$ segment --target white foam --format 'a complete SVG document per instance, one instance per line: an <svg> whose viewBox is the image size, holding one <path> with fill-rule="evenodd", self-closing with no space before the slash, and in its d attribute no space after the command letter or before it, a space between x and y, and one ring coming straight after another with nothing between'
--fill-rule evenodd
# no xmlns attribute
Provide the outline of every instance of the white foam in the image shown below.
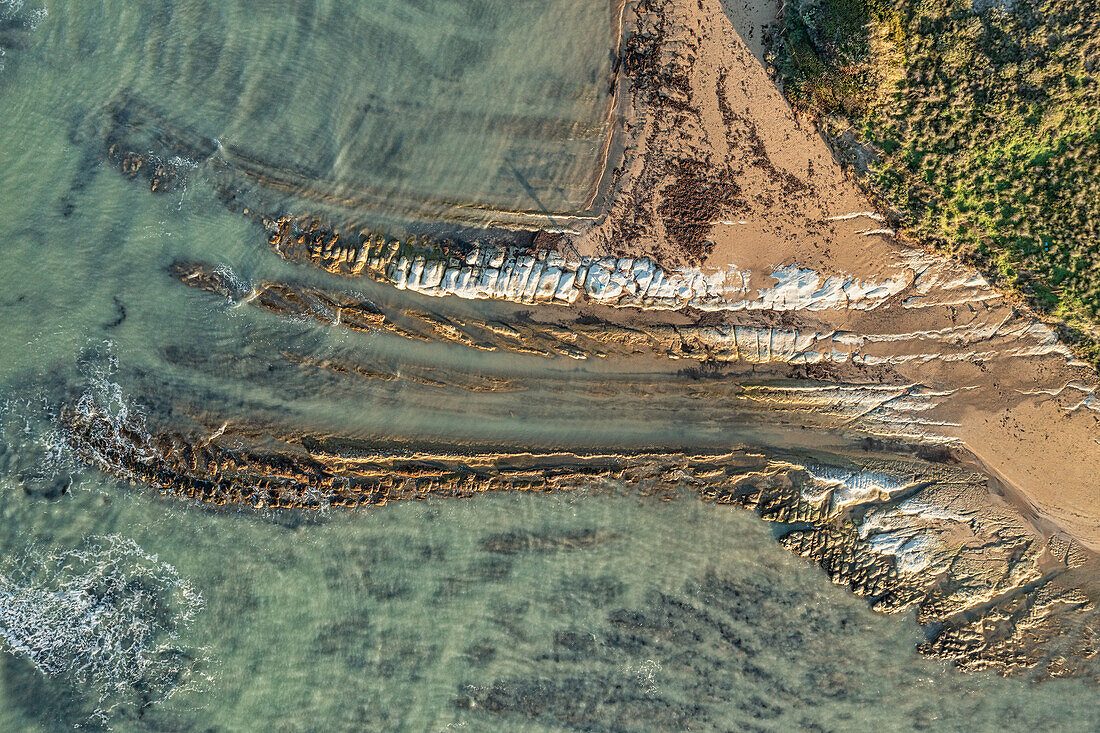
<svg viewBox="0 0 1100 733"><path fill-rule="evenodd" d="M52 487L56 482L61 481L71 488L73 474L79 470L79 465L72 453L59 422L57 407L47 399L45 392L40 391L28 396L4 398L0 403L0 455L3 474L15 476L25 485Z"/></svg>
<svg viewBox="0 0 1100 733"><path fill-rule="evenodd" d="M45 675L66 677L70 682L91 687L106 710L132 696L139 690L154 702L171 696L187 678L186 655L178 654L180 636L203 606L202 596L169 565L141 549L133 540L112 535L89 538L80 549L48 554L32 551L20 559L9 558L0 569L0 640L9 652L24 658Z"/></svg>
<svg viewBox="0 0 1100 733"><path fill-rule="evenodd" d="M25 0L0 0L0 18L8 18L12 17L20 11L24 5Z"/></svg>
<svg viewBox="0 0 1100 733"><path fill-rule="evenodd" d="M89 386L77 401L73 409L90 423L102 425L104 430L94 440L80 441L88 452L87 457L103 466L110 466L117 471L121 465L116 457L104 453L115 451L135 461L148 464L156 459L156 453L150 448L139 444L147 441L135 441L132 436L149 437L144 411L126 397L120 384L111 379L117 369L117 360L108 352L106 365L95 369L89 375Z"/></svg>

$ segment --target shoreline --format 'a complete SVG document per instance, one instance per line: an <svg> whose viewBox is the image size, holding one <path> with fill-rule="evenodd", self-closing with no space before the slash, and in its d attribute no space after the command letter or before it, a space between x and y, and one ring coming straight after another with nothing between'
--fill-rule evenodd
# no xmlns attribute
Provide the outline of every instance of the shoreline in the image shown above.
<svg viewBox="0 0 1100 733"><path fill-rule="evenodd" d="M617 16L616 43L612 53L614 58L611 85L613 90L604 124L607 130L605 141L599 158L600 162L596 167L597 176L591 192L581 211L591 212L597 201L605 200L614 185L614 176L610 175L612 170L612 160L620 158L627 144L626 125L625 120L632 111L629 86L630 80L628 75L621 73L623 43L627 33L635 30L627 26L626 15L627 7L637 0L614 0L618 5L618 12L612 14ZM603 207L599 207L601 215Z"/></svg>
<svg viewBox="0 0 1100 733"><path fill-rule="evenodd" d="M974 342L974 355L957 362L929 361L918 351L937 351L914 342L917 353L909 353L905 341L878 341L877 352L897 363L896 370L910 380L957 393L929 415L961 427L944 429L1031 506L1041 518L1095 551L1100 551L1100 530L1084 531L1086 526L1100 527L1100 506L1091 476L1100 475L1100 426L1068 394L1043 401L1025 395L1048 386L1053 393L1071 382L1084 385L1083 399L1100 392L1100 378L1092 368L1079 362L1042 321L1016 309L1013 298L992 288L977 272L936 253L913 247L847 213L873 211L875 206L841 167L817 129L796 117L755 54L740 40L743 35L763 36L761 24L771 20L768 3L741 17L727 17L714 1L698 9L679 4L670 7L678 23L666 23L675 37L669 45L692 49L687 73L691 110L676 102L670 110L647 109L631 141L634 169L624 174L624 196L609 202L609 218L630 216L638 181L649 183L639 160L656 154L667 164L657 181L674 188L677 180L667 163L705 152L716 168L723 156L737 172L737 197L715 208L706 239L714 243L702 261L704 267L739 266L766 285L775 266L796 266L851 279L910 278L910 285L875 311L826 319L855 333L908 332L921 340L934 339L936 333L967 333L958 325L963 316L972 320L969 331L989 335ZM647 207L657 224L632 247L616 246L614 226L597 227L594 238L624 255L649 256L667 267L670 245L658 202ZM1015 434L1059 432L1057 447L1029 444L1004 427L1009 416L1020 415L1014 403L1036 403ZM1032 333L1049 346L1004 348L994 345L1001 333ZM661 123L661 116L685 122L677 140ZM721 69L739 69L740 79L722 89ZM1071 465L1075 470L1061 485L1047 485L1045 476L1064 474ZM1006 472L993 466L1018 462L1026 457L1026 468ZM928 305L912 308L918 298Z"/></svg>
<svg viewBox="0 0 1100 733"><path fill-rule="evenodd" d="M1092 476L1100 475L1099 427L1064 388L1082 383L1084 398L1095 399L1100 382L1094 370L1076 361L1048 328L1016 310L1013 302L970 269L939 256L911 248L859 220L872 206L835 159L817 130L798 119L715 0L700 6L665 5L639 13L637 33L648 45L624 55L617 84L630 86L617 103L630 106L633 121L619 132L627 154L611 185L615 191L598 223L577 217L556 223L583 227L567 242L576 257L600 255L607 282L566 293L579 303L632 288L633 263L649 261L670 272L686 263L716 269L736 268L742 287L775 294L788 333L841 332L857 349L863 364L891 369L899 382L922 385L945 396L927 412L930 425L992 463L1037 507L1061 507L1064 514L1048 518L1091 548L1100 547L1100 533L1082 533L1089 520L1100 526ZM368 250L353 243L336 248L319 240L304 259L334 273L351 274L345 264ZM243 160L228 173L260 181L264 188L311 200L329 200L323 193L269 177L253 161ZM416 288L429 263L407 258L401 274L391 270L403 245L398 242L383 266L367 268L384 282L410 282L417 266ZM838 300L825 308L797 305L824 283L839 283ZM848 288L877 294L875 283L894 283L872 307L852 309ZM455 260L453 270L462 282L485 275L483 265ZM1047 435L1053 419L1061 420L1056 440L1040 453L1025 435ZM513 212L497 236L505 239L527 213ZM732 326L750 315L707 315ZM1047 478L1073 468L1072 477L1052 487ZM524 279L511 299L522 301L528 285ZM352 210L362 202L343 200L331 202ZM790 283L776 278L778 272L794 273ZM1072 527L1065 527L1066 517L1079 517ZM227 203L237 196L227 184ZM533 250L537 238L519 249ZM127 155L117 155L125 171ZM172 139L187 140L185 130Z"/></svg>
<svg viewBox="0 0 1100 733"><path fill-rule="evenodd" d="M1100 419L1094 414L1100 379L1045 327L969 267L903 243L874 219L868 199L836 161L817 129L796 117L753 51L741 39L765 14L731 17L717 0L640 8L635 43L623 50L617 104L631 106L618 137L626 154L608 185L606 209L597 222L577 219L577 238L521 237L504 226L486 248L475 231L469 241L403 239L326 222L322 213L288 216L286 200L257 208L229 184L219 190L227 207L252 218L277 256L324 272L317 287L262 282L246 293L201 263L184 283L288 317L366 333L551 359L657 358L688 365L675 373L686 385L718 373L729 382L700 382L692 394L710 399L693 407L721 433L740 411L774 416L770 422L862 441L867 467L812 476L819 490L794 496L791 484L760 486L789 468L761 471L713 492L778 521L811 522L812 528L788 527L780 542L886 613L920 606L925 623L941 626L921 650L971 668L1029 669L1021 660L1046 654L1028 635L1037 628L1054 635L1068 619L1087 631L1097 589L1063 585L1062 575L1093 560L1100 543L1095 477L1100 475ZM226 477L239 495L262 506L311 497L309 469L286 495L276 487L256 496L254 476L278 475L262 460L240 466L249 475ZM921 444L928 480L876 472L873 455L899 439ZM509 316L443 316L431 303L433 296L515 305ZM229 175L253 176L265 190L325 201L324 191L298 190L243 160ZM341 363L314 363L296 361L327 376L400 381L401 376ZM366 277L404 303L395 314L348 289ZM384 466L364 477L371 504L389 500L394 478ZM228 502L197 468L183 467L172 480ZM447 383L409 374L405 379L429 386L495 390L500 383ZM326 482L347 479L345 459L325 454ZM81 426L89 443L113 425L100 419ZM437 487L446 495L465 496L459 473ZM554 484L536 471L516 483L517 488ZM489 471L478 486L503 486ZM588 399L583 406L611 410L615 406ZM356 200L329 201L354 212ZM1049 675L1074 662L1059 658ZM131 471L124 452L116 472ZM1058 600L1039 605L1040 593Z"/></svg>

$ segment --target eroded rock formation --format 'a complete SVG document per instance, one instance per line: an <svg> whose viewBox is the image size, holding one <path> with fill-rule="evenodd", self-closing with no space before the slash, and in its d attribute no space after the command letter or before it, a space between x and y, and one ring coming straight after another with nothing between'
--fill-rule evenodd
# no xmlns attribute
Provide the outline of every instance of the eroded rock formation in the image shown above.
<svg viewBox="0 0 1100 733"><path fill-rule="evenodd" d="M1095 606L1096 589L1074 572L1094 562L1083 548L1061 535L1046 537L988 488L990 480L950 451L924 461L920 447L860 457L833 456L827 466L810 456L744 449L716 454L657 451L624 453L545 452L471 448L405 447L324 436L267 434L223 427L214 436L150 429L143 418L114 415L85 400L62 414L71 445L84 460L120 477L150 485L164 494L218 505L243 504L269 509L313 509L375 505L434 497L465 498L496 491L633 492L666 500L690 491L705 500L754 510L762 519L781 525L780 543L821 566L834 582L846 586L886 614L913 610L930 637L919 650L969 668L1048 675L1100 675L1097 647L1100 619ZM534 535L494 539L493 548L552 548L558 541ZM605 539L588 536L562 540L566 547Z"/></svg>
<svg viewBox="0 0 1100 733"><path fill-rule="evenodd" d="M396 439L377 443L236 425L151 428L82 400L63 414L70 442L84 461L167 494L214 503L285 509L350 507L440 496L467 497L489 491L640 491L666 497L687 489L710 501L740 505L781 526L781 542L886 613L914 612L929 634L920 651L972 669L1031 670L1038 676L1098 675L1095 550L1100 544L1095 515L1098 458L1097 379L1051 332L966 267L897 243L892 228L848 185L816 138L794 119L714 2L701 2L696 16L671 3L643 2L622 58L635 108L626 125L635 144L624 156L605 215L574 230L542 223L540 235L485 230L484 236L383 233L357 220L371 197L337 196L324 185L181 131L134 99L112 108L103 138L107 158L126 175L162 192L193 176L212 185L228 208L250 217L277 255L345 278L324 286L279 282L242 283L224 268L179 261L172 273L185 284L282 316L364 333L547 358L688 360L691 370L723 369L722 377L695 390L723 411L753 410L785 428L823 428L874 449L882 440L916 441L912 450L878 458L810 455L742 446L732 452L594 451L411 448ZM521 380L377 369L356 355L340 360L287 351L282 354L296 368L373 381L407 381L433 389L495 392L522 388ZM429 308L409 294L528 305L523 318L482 319ZM350 291L360 277L393 288L378 303Z"/></svg>

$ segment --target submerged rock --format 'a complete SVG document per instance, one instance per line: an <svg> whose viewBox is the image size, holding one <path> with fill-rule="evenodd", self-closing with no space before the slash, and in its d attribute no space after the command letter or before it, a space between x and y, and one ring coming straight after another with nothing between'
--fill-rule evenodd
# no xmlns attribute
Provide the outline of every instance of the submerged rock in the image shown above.
<svg viewBox="0 0 1100 733"><path fill-rule="evenodd" d="M87 403L63 413L68 438L78 456L108 472L150 485L164 494L221 505L244 504L259 508L305 508L352 507L435 497L468 498L488 491L631 491L668 500L686 489L706 500L753 510L763 519L781 525L780 541L787 549L816 563L837 583L868 599L875 610L890 614L914 609L929 638L919 651L950 660L965 669L991 669L1048 676L1085 675L1100 678L1096 649L1100 620L1095 607L1095 588L1074 580L1073 571L1093 561L1085 550L1063 536L1044 537L1017 509L993 499L985 476L961 462L930 462L900 455L864 458L833 469L800 458L743 451L720 454L661 452L635 454L562 452L401 450L352 441L264 435L224 428L211 438L148 428L142 419L110 415ZM482 544L487 551L506 554L578 549L615 539L615 534L594 530L578 533L523 532L486 537Z"/></svg>
<svg viewBox="0 0 1100 733"><path fill-rule="evenodd" d="M481 548L489 552L504 554L514 554L528 552L556 552L588 548L615 540L618 536L616 532L593 530L573 531L562 533L538 532L510 532L486 537L481 542Z"/></svg>

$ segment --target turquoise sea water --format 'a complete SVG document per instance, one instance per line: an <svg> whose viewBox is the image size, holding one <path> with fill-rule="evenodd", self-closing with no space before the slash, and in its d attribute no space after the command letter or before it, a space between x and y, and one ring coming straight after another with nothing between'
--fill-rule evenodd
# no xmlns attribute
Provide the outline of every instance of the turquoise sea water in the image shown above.
<svg viewBox="0 0 1100 733"><path fill-rule="evenodd" d="M1100 726L1100 693L1093 684L1068 679L1043 683L956 672L913 651L922 633L911 617L883 618L775 543L771 528L746 512L702 503L688 494L666 503L614 486L597 495L500 496L315 514L216 511L162 498L78 465L59 437L58 409L83 397L156 420L170 413L285 423L368 436L586 447L721 446L766 432L673 382L674 366L545 360L344 331L232 305L172 280L166 268L180 257L226 266L244 282L281 278L347 289L348 282L279 261L253 224L225 210L205 178L211 161L179 161L195 168L186 188L156 197L103 162L104 110L123 96L163 115L158 124L215 139L295 182L305 200L311 191L525 208L574 209L585 197L602 143L614 10L601 3L392 0L356 3L2 2L0 12L0 325L0 730L449 730L1094 730ZM491 375L513 379L522 389L486 394L408 382L354 383L303 371L278 356L284 351L424 369L439 375ZM431 302L433 310L517 318L515 306ZM397 298L385 288L356 282L368 298Z"/></svg>

